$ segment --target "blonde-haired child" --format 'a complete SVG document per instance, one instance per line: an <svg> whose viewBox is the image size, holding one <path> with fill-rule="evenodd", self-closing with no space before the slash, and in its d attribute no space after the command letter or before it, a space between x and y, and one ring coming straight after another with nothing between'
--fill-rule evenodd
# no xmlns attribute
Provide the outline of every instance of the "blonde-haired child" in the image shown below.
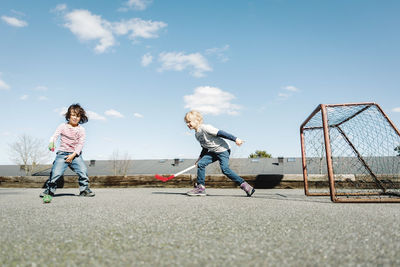
<svg viewBox="0 0 400 267"><path fill-rule="evenodd" d="M251 197L255 190L242 178L229 168L230 146L223 138L233 141L239 146L243 144L242 140L228 133L216 128L211 125L203 124L203 118L200 112L194 110L187 112L184 118L188 128L196 131L195 136L202 148L200 155L196 162L197 166L197 184L195 188L186 193L190 196L206 196L205 187L205 170L206 166L218 160L222 171L229 178L238 184L242 190L246 192L247 196Z"/></svg>

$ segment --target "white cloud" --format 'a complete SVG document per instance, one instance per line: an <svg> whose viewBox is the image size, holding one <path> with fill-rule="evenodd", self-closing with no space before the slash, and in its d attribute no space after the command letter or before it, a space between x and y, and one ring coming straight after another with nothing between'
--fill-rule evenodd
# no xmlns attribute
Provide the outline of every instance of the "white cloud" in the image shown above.
<svg viewBox="0 0 400 267"><path fill-rule="evenodd" d="M147 20L147 21L136 18L131 19L127 21L114 22L110 22L102 18L98 15L93 14L89 11L80 9L65 14L64 18L66 22L64 26L70 30L74 34L82 41L90 41L97 40L98 44L94 47L97 53L103 53L116 44L115 35L129 35L130 39L135 40L138 38L157 38L158 36L157 32L161 29L167 26L167 24L163 22Z"/></svg>
<svg viewBox="0 0 400 267"><path fill-rule="evenodd" d="M25 13L18 11L17 11L13 9L11 11L12 13L17 15L21 17L22 16L26 16Z"/></svg>
<svg viewBox="0 0 400 267"><path fill-rule="evenodd" d="M291 97L292 97L292 93L296 93L300 91L297 87L289 85L281 88L282 89L286 91L290 91L288 92L279 92L278 95L279 100L286 100Z"/></svg>
<svg viewBox="0 0 400 267"><path fill-rule="evenodd" d="M185 54L182 52L170 52L168 53L164 52L159 54L159 60L162 65L160 71L168 70L181 71L187 68L191 69L189 73L195 77L203 77L205 72L213 70L209 65L207 59L199 53Z"/></svg>
<svg viewBox="0 0 400 267"><path fill-rule="evenodd" d="M92 120L100 120L105 121L106 119L105 117L100 115L95 112L91 111L86 111L86 113L89 119ZM54 109L54 112L58 113L60 116L64 117L68 110L68 108L66 107L60 107L62 108L58 108Z"/></svg>
<svg viewBox="0 0 400 267"><path fill-rule="evenodd" d="M285 99L290 97L292 95L284 93L280 93L279 92L278 97Z"/></svg>
<svg viewBox="0 0 400 267"><path fill-rule="evenodd" d="M143 118L143 115L139 113L134 113L133 116L139 118Z"/></svg>
<svg viewBox="0 0 400 267"><path fill-rule="evenodd" d="M145 10L152 2L152 0L129 0L123 4L125 6L119 9L121 11L127 11L130 9L141 10Z"/></svg>
<svg viewBox="0 0 400 267"><path fill-rule="evenodd" d="M153 38L157 38L158 36L157 32L168 25L165 23L160 21L142 20L139 18L132 18L131 20L118 22L113 23L113 31L118 35L124 35L129 34L130 39L142 38L146 39Z"/></svg>
<svg viewBox="0 0 400 267"><path fill-rule="evenodd" d="M53 110L55 112L59 114L59 115L64 117L68 110L68 108L66 107L60 107L62 108L57 108Z"/></svg>
<svg viewBox="0 0 400 267"><path fill-rule="evenodd" d="M185 108L192 109L196 110L205 114L210 114L217 115L222 114L237 115L239 110L241 109L241 106L230 103L236 97L232 94L224 91L216 87L202 86L195 89L193 94L184 96Z"/></svg>
<svg viewBox="0 0 400 267"><path fill-rule="evenodd" d="M7 23L8 24L15 27L23 27L28 26L28 23L25 21L18 19L14 17L5 16L1 16L1 19Z"/></svg>
<svg viewBox="0 0 400 267"><path fill-rule="evenodd" d="M38 100L43 101L47 101L48 99L48 97L44 96L40 96L39 95Z"/></svg>
<svg viewBox="0 0 400 267"><path fill-rule="evenodd" d="M393 108L392 111L395 112L400 112L400 107L395 107L397 108Z"/></svg>
<svg viewBox="0 0 400 267"><path fill-rule="evenodd" d="M207 49L205 53L207 55L216 55L218 60L222 62L227 62L229 59L225 54L226 51L229 50L230 46L228 45L226 45L222 47L218 47Z"/></svg>
<svg viewBox="0 0 400 267"><path fill-rule="evenodd" d="M225 51L229 49L229 45L226 45L220 48L217 47L208 49L206 50L206 54L211 54L220 53Z"/></svg>
<svg viewBox="0 0 400 267"><path fill-rule="evenodd" d="M55 12L61 12L66 10L67 9L67 5L65 4L58 4L55 8L50 11Z"/></svg>
<svg viewBox="0 0 400 267"><path fill-rule="evenodd" d="M46 91L49 89L45 86L37 86L33 89L36 91Z"/></svg>
<svg viewBox="0 0 400 267"><path fill-rule="evenodd" d="M299 90L299 89L293 86L286 86L282 88L288 91L294 92L298 92Z"/></svg>
<svg viewBox="0 0 400 267"><path fill-rule="evenodd" d="M124 116L119 112L113 109L112 109L105 111L105 115L117 118L123 118Z"/></svg>
<svg viewBox="0 0 400 267"><path fill-rule="evenodd" d="M145 53L147 54L143 55L142 60L141 62L142 66L147 66L152 63L153 59L152 55L149 53Z"/></svg>
<svg viewBox="0 0 400 267"><path fill-rule="evenodd" d="M11 87L6 83L2 80L0 78L0 90L9 90Z"/></svg>
<svg viewBox="0 0 400 267"><path fill-rule="evenodd" d="M111 30L111 24L107 21L102 19L101 16L91 14L88 10L75 10L71 12L66 14L64 18L67 22L63 25L66 27L82 41L99 40L99 44L96 45L95 50L96 52L101 53L105 52L107 48L115 45L115 40Z"/></svg>
<svg viewBox="0 0 400 267"><path fill-rule="evenodd" d="M86 112L89 119L92 120L99 120L104 121L107 119L103 116L102 116L95 112L91 111L88 111Z"/></svg>
<svg viewBox="0 0 400 267"><path fill-rule="evenodd" d="M25 94L21 96L20 99L21 100L27 100L29 96L26 94Z"/></svg>

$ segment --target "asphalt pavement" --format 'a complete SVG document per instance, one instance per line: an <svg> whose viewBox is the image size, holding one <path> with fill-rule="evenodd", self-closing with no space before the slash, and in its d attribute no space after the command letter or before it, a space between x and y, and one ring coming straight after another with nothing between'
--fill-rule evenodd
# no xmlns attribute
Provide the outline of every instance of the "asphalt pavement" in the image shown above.
<svg viewBox="0 0 400 267"><path fill-rule="evenodd" d="M190 188L128 188L94 189L96 196L92 198L78 197L78 189L59 189L50 204L44 204L39 197L40 189L0 188L0 266L216 266L400 266L400 204L346 204L332 203L328 197L306 197L302 190L291 189L283 190L257 190L253 197L249 198L239 189L207 189L208 197L189 197L183 194Z"/></svg>

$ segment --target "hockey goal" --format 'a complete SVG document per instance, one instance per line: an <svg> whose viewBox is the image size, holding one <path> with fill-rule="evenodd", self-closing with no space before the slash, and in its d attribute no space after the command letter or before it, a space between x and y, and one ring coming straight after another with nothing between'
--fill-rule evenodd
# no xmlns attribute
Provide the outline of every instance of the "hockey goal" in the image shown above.
<svg viewBox="0 0 400 267"><path fill-rule="evenodd" d="M400 202L400 132L379 106L374 103L351 103L347 104L336 104L332 105L322 104L316 108L300 127L303 173L305 194L309 196L317 196L330 195L332 202Z"/></svg>

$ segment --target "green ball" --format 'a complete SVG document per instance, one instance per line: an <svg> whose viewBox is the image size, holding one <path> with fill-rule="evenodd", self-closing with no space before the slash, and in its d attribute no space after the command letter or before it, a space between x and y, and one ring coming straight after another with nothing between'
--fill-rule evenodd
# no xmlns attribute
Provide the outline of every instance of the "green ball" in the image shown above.
<svg viewBox="0 0 400 267"><path fill-rule="evenodd" d="M44 195L43 198L43 202L46 203L50 203L52 199L52 196L50 195Z"/></svg>

